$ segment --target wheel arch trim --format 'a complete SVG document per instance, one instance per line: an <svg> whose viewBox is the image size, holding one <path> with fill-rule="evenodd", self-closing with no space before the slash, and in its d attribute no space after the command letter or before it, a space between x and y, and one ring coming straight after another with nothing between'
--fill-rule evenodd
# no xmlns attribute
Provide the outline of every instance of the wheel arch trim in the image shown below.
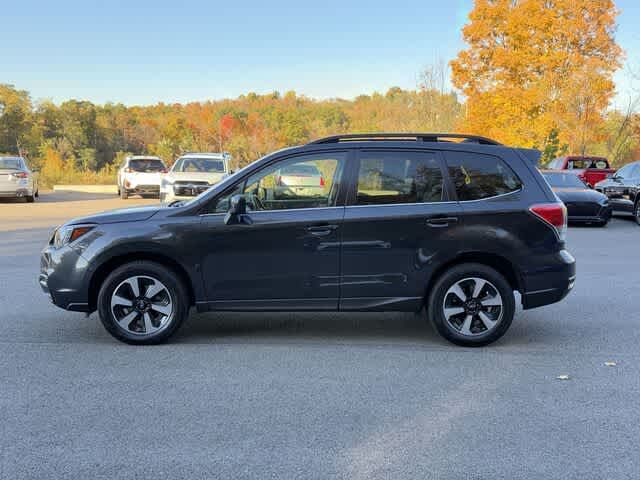
<svg viewBox="0 0 640 480"><path fill-rule="evenodd" d="M188 292L189 296L190 305L195 305L197 296L200 290L199 286L185 266L174 258L165 253L154 250L144 249L146 250L135 250L118 252L114 252L110 255L102 258L95 268L89 272L88 287L88 310L92 312L97 309L97 302L100 286L107 276L117 268L128 263L144 260L154 262L162 265L170 269L176 273L184 284Z"/></svg>

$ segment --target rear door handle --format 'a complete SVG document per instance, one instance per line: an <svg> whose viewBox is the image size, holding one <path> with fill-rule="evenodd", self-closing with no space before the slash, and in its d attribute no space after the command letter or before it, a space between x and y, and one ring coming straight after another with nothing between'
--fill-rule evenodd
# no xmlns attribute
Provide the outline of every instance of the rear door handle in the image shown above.
<svg viewBox="0 0 640 480"><path fill-rule="evenodd" d="M326 236L338 228L338 225L320 225L316 226L311 226L306 228L306 231L315 236Z"/></svg>
<svg viewBox="0 0 640 480"><path fill-rule="evenodd" d="M438 217L436 218L431 218L426 221L427 226L434 228L442 228L447 227L451 224L455 224L459 221L457 217Z"/></svg>

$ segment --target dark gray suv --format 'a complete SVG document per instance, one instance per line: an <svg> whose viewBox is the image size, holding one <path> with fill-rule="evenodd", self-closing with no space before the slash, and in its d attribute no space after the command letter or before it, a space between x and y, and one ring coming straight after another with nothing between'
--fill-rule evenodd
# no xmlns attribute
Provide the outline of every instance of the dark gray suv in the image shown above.
<svg viewBox="0 0 640 480"><path fill-rule="evenodd" d="M572 289L575 278L575 260L565 248L567 212L536 169L539 152L504 146L483 137L448 134L369 134L328 137L302 146L282 150L258 160L191 201L108 212L71 221L57 229L42 253L40 283L55 305L72 311L97 312L104 326L116 339L135 344L154 344L166 340L183 323L191 307L205 311L424 311L445 338L460 345L481 346L500 338L508 330L515 312L514 290L520 292L525 310L559 301ZM295 183L282 171L314 172L312 189L297 175Z"/></svg>

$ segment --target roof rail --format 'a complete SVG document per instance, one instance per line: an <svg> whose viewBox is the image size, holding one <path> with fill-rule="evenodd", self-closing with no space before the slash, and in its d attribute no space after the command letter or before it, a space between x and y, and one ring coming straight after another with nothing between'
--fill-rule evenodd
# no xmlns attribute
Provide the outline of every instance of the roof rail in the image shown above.
<svg viewBox="0 0 640 480"><path fill-rule="evenodd" d="M376 141L393 140L407 140L419 142L447 142L447 139L463 139L464 142L475 143L485 145L501 145L499 142L482 136L452 133L363 133L359 134L348 134L329 136L308 143L309 145L316 144L327 144L352 141L365 141L372 140Z"/></svg>

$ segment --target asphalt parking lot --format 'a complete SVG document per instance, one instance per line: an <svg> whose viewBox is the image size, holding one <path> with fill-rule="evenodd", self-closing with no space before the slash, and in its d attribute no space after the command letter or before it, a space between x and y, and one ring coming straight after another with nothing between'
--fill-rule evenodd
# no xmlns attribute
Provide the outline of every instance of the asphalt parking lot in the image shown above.
<svg viewBox="0 0 640 480"><path fill-rule="evenodd" d="M447 344L417 315L405 314L194 314L170 344L144 348L119 344L105 332L96 317L62 311L51 305L38 287L39 252L55 225L74 216L106 209L155 202L136 198L124 201L109 196L50 193L34 204L0 202L0 478L199 478L476 479L611 479L640 477L637 454L640 443L640 300L640 228L631 219L615 218L607 228L571 227L568 234L569 249L579 261L576 289L561 303L517 314L510 331L496 344L480 349L465 349Z"/></svg>

